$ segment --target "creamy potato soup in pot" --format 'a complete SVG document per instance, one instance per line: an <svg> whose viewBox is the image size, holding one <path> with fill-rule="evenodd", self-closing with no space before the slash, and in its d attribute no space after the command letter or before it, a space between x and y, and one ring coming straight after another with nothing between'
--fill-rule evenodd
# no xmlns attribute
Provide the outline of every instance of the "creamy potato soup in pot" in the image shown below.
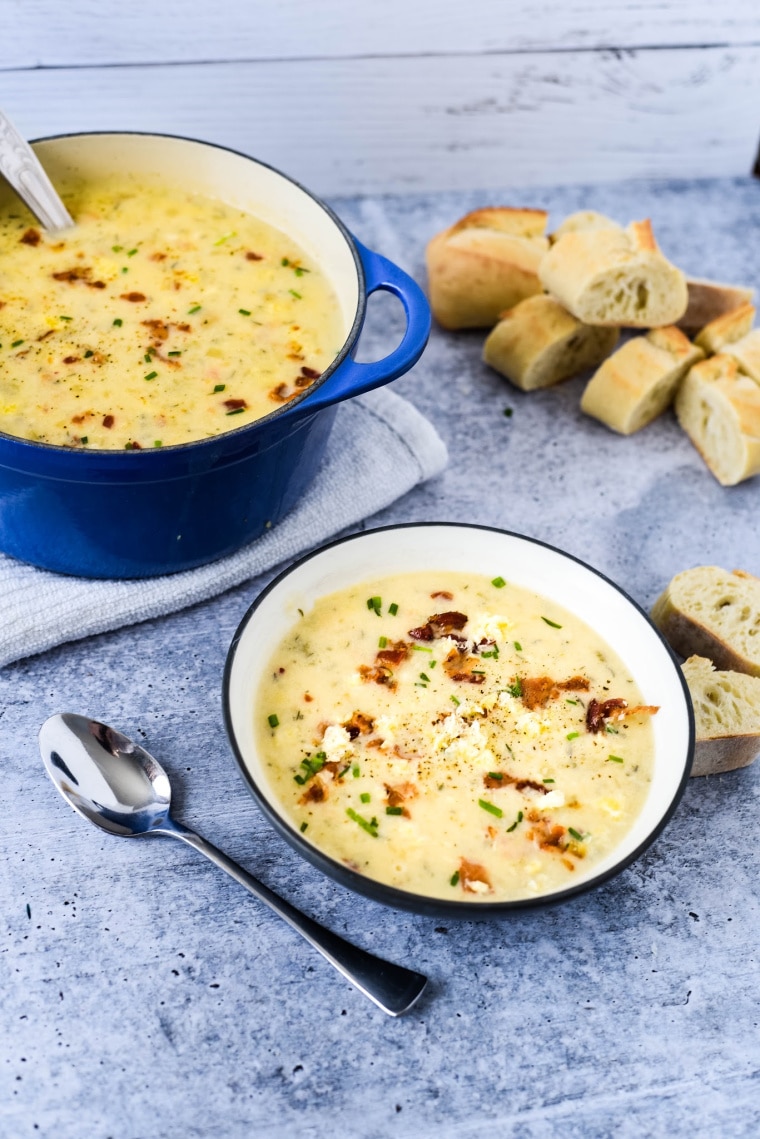
<svg viewBox="0 0 760 1139"><path fill-rule="evenodd" d="M397 888L428 897L478 902L525 899L565 888L617 846L644 804L652 775L654 706L644 705L636 683L617 654L581 620L551 601L505 581L453 572L424 572L375 580L322 598L298 617L272 658L254 708L257 745L272 795L292 824L319 849L358 872Z"/></svg>
<svg viewBox="0 0 760 1139"><path fill-rule="evenodd" d="M0 430L25 439L73 448L144 449L203 440L262 417L307 389L339 353L347 333L331 283L292 238L255 217L218 201L160 183L116 178L59 187L76 226L57 235L44 233L19 203L7 203L0 215Z"/></svg>

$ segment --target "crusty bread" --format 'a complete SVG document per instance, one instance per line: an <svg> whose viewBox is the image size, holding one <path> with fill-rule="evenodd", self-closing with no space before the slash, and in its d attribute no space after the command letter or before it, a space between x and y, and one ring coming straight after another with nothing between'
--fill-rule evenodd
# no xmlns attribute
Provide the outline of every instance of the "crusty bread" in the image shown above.
<svg viewBox="0 0 760 1139"><path fill-rule="evenodd" d="M553 243L566 233L587 229L612 228L620 229L619 224L605 215L593 210L580 210L566 217L563 221L550 236L550 241Z"/></svg>
<svg viewBox="0 0 760 1139"><path fill-rule="evenodd" d="M753 300L754 296L754 289L740 286L735 286L698 278L687 278L688 304L686 311L677 323L679 327L690 335L694 335L707 324Z"/></svg>
<svg viewBox="0 0 760 1139"><path fill-rule="evenodd" d="M679 329L671 325L630 339L601 365L587 385L581 400L581 409L621 434L629 435L649 424L671 404L678 385L689 368L704 356L702 350L691 343Z"/></svg>
<svg viewBox="0 0 760 1139"><path fill-rule="evenodd" d="M437 321L447 329L491 327L497 322L500 313L528 297L543 292L537 273L538 265L548 247L545 231L547 216L546 211L540 210L494 207L473 211L445 231L434 236L428 244L426 253L430 302Z"/></svg>
<svg viewBox="0 0 760 1139"><path fill-rule="evenodd" d="M755 759L760 749L760 678L733 671L716 671L712 662L700 656L691 656L682 666L689 690L694 710L696 729L696 745L692 776L715 774L747 766Z"/></svg>
<svg viewBox="0 0 760 1139"><path fill-rule="evenodd" d="M483 352L484 361L524 391L528 391L551 386L599 363L614 347L619 335L617 329L588 326L577 320L548 295L539 295L527 299L501 315L501 319L486 339Z"/></svg>
<svg viewBox="0 0 760 1139"><path fill-rule="evenodd" d="M716 318L705 326L695 338L695 342L709 355L721 352L728 346L748 335L753 325L755 314L755 307L750 303L745 303L733 311Z"/></svg>
<svg viewBox="0 0 760 1139"><path fill-rule="evenodd" d="M760 579L739 569L730 572L715 566L702 566L677 573L652 607L652 619L673 648L682 656L698 655L707 657L722 669L732 669L760 677Z"/></svg>
<svg viewBox="0 0 760 1139"><path fill-rule="evenodd" d="M755 329L739 340L726 346L724 351L736 360L740 371L752 378L756 383L760 385L760 329Z"/></svg>
<svg viewBox="0 0 760 1139"><path fill-rule="evenodd" d="M588 324L645 328L674 324L686 310L688 298L685 276L661 254L653 235L649 220L631 223L625 231L619 227L588 228L566 233L553 244L539 265L539 277L545 288L577 318Z"/></svg>
<svg viewBox="0 0 760 1139"><path fill-rule="evenodd" d="M694 365L681 383L675 398L675 410L679 421L712 472L722 485L731 486L760 473L760 387L750 378L739 373L736 361L724 354L718 354Z"/></svg>

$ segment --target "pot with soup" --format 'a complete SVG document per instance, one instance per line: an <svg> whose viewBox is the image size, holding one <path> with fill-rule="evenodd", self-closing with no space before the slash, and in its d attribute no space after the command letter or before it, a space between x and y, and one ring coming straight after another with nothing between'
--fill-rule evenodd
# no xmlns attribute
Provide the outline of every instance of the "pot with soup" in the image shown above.
<svg viewBox="0 0 760 1139"><path fill-rule="evenodd" d="M693 733L684 682L672 655L648 620L617 587L567 555L526 538L476 527L431 524L374 531L329 546L282 575L248 612L230 650L224 687L229 737L250 787L276 826L311 861L347 885L382 901L434 913L491 912L563 898L615 874L650 843L675 807L690 769Z"/></svg>
<svg viewBox="0 0 760 1139"><path fill-rule="evenodd" d="M295 504L318 470L339 401L385 383L409 369L422 353L429 330L429 310L419 287L395 265L359 244L330 210L286 176L261 163L226 149L180 138L132 134L88 134L47 139L34 146L76 221L73 229L55 234L44 233L8 188L0 198L0 551L47 568L94 577L136 577L191 568L231 552L272 526ZM399 347L379 363L357 364L352 358L363 323L367 296L378 289L393 293L403 302L408 326Z"/></svg>

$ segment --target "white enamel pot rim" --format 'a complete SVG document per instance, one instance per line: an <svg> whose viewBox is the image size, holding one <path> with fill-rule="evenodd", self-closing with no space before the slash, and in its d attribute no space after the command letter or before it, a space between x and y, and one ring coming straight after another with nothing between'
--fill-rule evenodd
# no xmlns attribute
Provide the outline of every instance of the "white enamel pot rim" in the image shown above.
<svg viewBox="0 0 760 1139"><path fill-rule="evenodd" d="M516 909L563 901L603 882L625 869L651 845L671 818L687 784L693 760L695 733L693 712L685 679L673 653L645 612L617 584L576 557L537 539L485 526L429 522L386 527L339 539L300 559L271 582L245 614L229 648L223 683L224 714L229 739L242 773L257 802L279 833L306 859L345 886L387 904L424 913L470 918L499 915ZM396 573L439 570L479 573L490 578L497 576L549 598L578 615L607 641L629 668L645 702L661 707L652 720L654 736L654 769L648 797L637 819L614 850L567 888L525 899L491 902L438 899L401 890L367 878L321 852L300 833L274 800L256 751L253 716L254 698L260 679L280 641L295 622L297 607L305 609L320 597L340 589Z"/></svg>

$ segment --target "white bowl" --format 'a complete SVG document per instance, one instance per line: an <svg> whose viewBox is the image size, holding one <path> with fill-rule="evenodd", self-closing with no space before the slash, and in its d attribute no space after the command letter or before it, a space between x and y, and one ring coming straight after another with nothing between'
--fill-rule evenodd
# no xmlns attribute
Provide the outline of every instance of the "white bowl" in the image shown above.
<svg viewBox="0 0 760 1139"><path fill-rule="evenodd" d="M686 684L675 658L648 616L613 582L574 557L537 540L500 530L459 524L431 523L382 528L339 540L303 558L275 579L248 610L234 637L227 658L223 689L225 718L230 742L249 788L276 829L309 861L348 887L383 902L425 913L469 917L559 901L600 883L624 869L650 845L672 816L689 777L694 751L694 718ZM653 719L654 759L651 784L643 808L618 846L604 859L578 874L573 886L527 899L494 902L444 901L397 889L363 876L320 851L304 838L276 800L257 748L254 727L254 703L259 683L277 646L296 622L298 608L307 609L322 596L373 578L431 569L507 577L509 581L549 598L581 618L615 650L628 668L646 703L661 707Z"/></svg>

